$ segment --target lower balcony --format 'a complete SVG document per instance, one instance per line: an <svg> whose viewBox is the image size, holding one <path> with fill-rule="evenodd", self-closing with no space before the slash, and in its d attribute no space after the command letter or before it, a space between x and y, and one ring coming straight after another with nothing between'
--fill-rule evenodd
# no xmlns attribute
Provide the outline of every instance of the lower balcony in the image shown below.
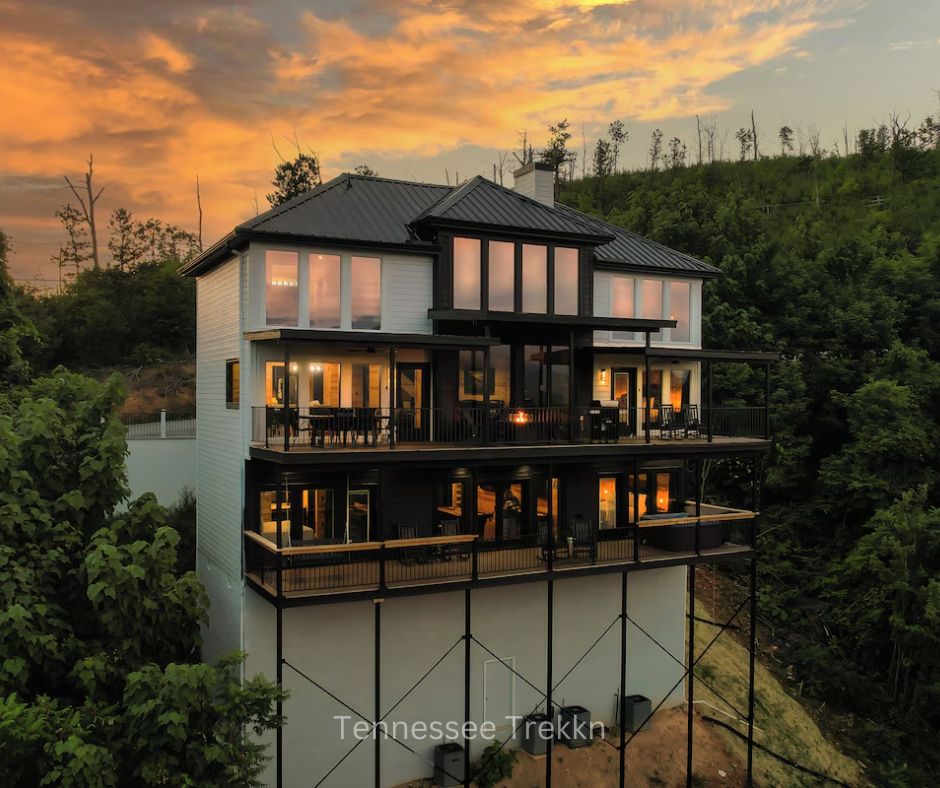
<svg viewBox="0 0 940 788"><path fill-rule="evenodd" d="M475 535L451 535L373 542L314 544L278 548L271 538L249 530L244 533L246 576L250 583L273 601L280 597L287 604L327 601L338 596L372 598L387 594L408 593L528 580L532 581L571 574L614 571L631 565L685 563L701 558L736 557L752 551L756 512L703 504L696 515L693 502L686 502L686 512L642 517L634 526L599 530L586 521L572 520L552 533L545 522L539 522L538 532L507 539L487 540Z"/></svg>
<svg viewBox="0 0 940 788"><path fill-rule="evenodd" d="M487 407L425 408L348 408L264 406L252 408L252 446L271 450L317 452L330 451L415 449L437 447L509 446L575 444L616 444L764 440L767 434L767 413L764 407L715 407L701 410L697 404L676 408L666 405L655 408L624 408L595 405L584 407L509 407L495 403Z"/></svg>

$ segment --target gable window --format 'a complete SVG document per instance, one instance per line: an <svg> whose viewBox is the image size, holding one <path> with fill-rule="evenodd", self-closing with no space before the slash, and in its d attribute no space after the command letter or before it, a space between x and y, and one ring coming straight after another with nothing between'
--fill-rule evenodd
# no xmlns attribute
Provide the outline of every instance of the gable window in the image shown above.
<svg viewBox="0 0 940 788"><path fill-rule="evenodd" d="M610 297L610 313L612 317L630 318L634 317L635 312L634 308L635 278L611 274L609 279ZM614 331L611 338L619 341L631 341L636 337L633 332Z"/></svg>
<svg viewBox="0 0 940 788"><path fill-rule="evenodd" d="M340 257L337 255L309 254L309 327L326 328L340 328Z"/></svg>
<svg viewBox="0 0 940 788"><path fill-rule="evenodd" d="M496 241L490 241L488 247L488 309L496 311L513 311L515 307L515 244L510 242Z"/></svg>
<svg viewBox="0 0 940 788"><path fill-rule="evenodd" d="M650 319L661 320L663 316L663 282L660 280L642 280L641 289L641 317L645 319ZM651 333L651 339L658 340L662 338L662 331Z"/></svg>
<svg viewBox="0 0 940 788"><path fill-rule="evenodd" d="M577 315L579 290L578 283L578 249L574 248L556 247L554 251L554 313L560 315Z"/></svg>
<svg viewBox="0 0 940 788"><path fill-rule="evenodd" d="M481 306L481 243L480 239L455 237L453 241L453 305L455 309L464 309L479 310Z"/></svg>
<svg viewBox="0 0 940 788"><path fill-rule="evenodd" d="M681 342L690 342L690 321L691 287L689 282L681 281L670 282L670 319L677 321L677 325L670 330L670 337L672 341Z"/></svg>
<svg viewBox="0 0 940 788"><path fill-rule="evenodd" d="M279 250L266 250L265 255L266 283L266 322L270 325L296 326L298 322L298 253Z"/></svg>
<svg viewBox="0 0 940 788"><path fill-rule="evenodd" d="M377 258L352 256L351 261L351 312L353 329L380 329L381 323L381 260Z"/></svg>
<svg viewBox="0 0 940 788"><path fill-rule="evenodd" d="M225 376L225 385L226 407L236 409L239 407L240 399L240 363L238 359L231 359L226 361Z"/></svg>
<svg viewBox="0 0 940 788"><path fill-rule="evenodd" d="M522 311L526 313L547 313L547 247L542 245L522 244Z"/></svg>

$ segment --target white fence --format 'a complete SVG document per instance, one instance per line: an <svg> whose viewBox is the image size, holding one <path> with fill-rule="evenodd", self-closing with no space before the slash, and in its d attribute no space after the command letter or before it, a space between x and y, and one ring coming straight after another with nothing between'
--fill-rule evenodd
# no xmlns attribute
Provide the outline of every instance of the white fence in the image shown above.
<svg viewBox="0 0 940 788"><path fill-rule="evenodd" d="M126 414L120 417L128 430L127 435L128 440L151 439L191 439L196 437L196 418L193 412L170 412L164 409L156 413L146 414Z"/></svg>
<svg viewBox="0 0 940 788"><path fill-rule="evenodd" d="M126 467L131 497L135 498L146 492L153 492L161 504L170 506L176 503L185 488L196 489L196 421L194 412L174 413L163 410L158 413L126 415L121 417L127 428L128 452Z"/></svg>

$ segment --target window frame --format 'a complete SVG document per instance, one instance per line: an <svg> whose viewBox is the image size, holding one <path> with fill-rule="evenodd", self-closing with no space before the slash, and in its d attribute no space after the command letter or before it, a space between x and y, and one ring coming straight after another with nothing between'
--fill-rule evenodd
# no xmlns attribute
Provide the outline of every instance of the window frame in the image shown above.
<svg viewBox="0 0 940 788"><path fill-rule="evenodd" d="M230 358L225 360L225 400L226 408L236 410L240 409L240 358ZM232 372L237 369L237 375Z"/></svg>

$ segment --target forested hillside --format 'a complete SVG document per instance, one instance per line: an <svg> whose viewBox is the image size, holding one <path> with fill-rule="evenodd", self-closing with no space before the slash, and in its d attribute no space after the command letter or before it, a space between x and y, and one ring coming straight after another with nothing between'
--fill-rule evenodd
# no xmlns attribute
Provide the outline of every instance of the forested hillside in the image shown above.
<svg viewBox="0 0 940 788"><path fill-rule="evenodd" d="M826 702L849 720L849 733L873 780L882 785L937 785L940 684L940 515L937 476L940 408L940 151L872 136L860 154L839 158L788 156L591 177L562 184L561 201L718 265L725 274L706 288L705 341L710 348L779 349L783 356L772 377L772 420L777 445L766 470L761 509L760 620L807 697ZM763 382L729 366L715 384L725 402L757 395Z"/></svg>

